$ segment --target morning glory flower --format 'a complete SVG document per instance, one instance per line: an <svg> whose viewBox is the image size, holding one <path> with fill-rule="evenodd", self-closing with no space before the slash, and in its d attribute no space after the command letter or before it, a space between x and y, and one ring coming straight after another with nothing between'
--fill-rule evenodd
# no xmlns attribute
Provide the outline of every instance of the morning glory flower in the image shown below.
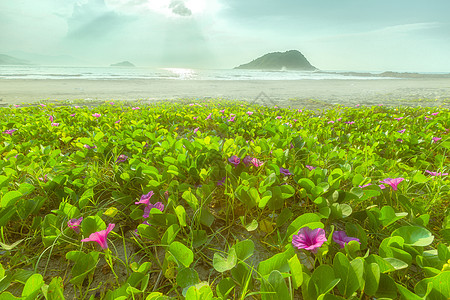
<svg viewBox="0 0 450 300"><path fill-rule="evenodd" d="M17 129L8 129L10 130L6 130L1 133L6 134L12 135L16 130L17 132Z"/></svg>
<svg viewBox="0 0 450 300"><path fill-rule="evenodd" d="M320 228L315 228L317 229L312 230L308 227L304 227L299 230L297 235L293 235L292 242L293 246L299 249L303 249L317 253L317 249L321 247L327 240L324 229Z"/></svg>
<svg viewBox="0 0 450 300"><path fill-rule="evenodd" d="M106 249L108 248L107 241L107 235L108 235L110 231L112 231L115 226L115 224L109 224L107 228L108 229L103 230L90 234L89 238L82 239L81 242L86 242L91 241L96 242L100 245L102 249Z"/></svg>
<svg viewBox="0 0 450 300"><path fill-rule="evenodd" d="M282 119L282 116L277 116L276 119Z"/></svg>
<svg viewBox="0 0 450 300"><path fill-rule="evenodd" d="M428 121L433 119L433 118L425 116L425 121Z"/></svg>
<svg viewBox="0 0 450 300"><path fill-rule="evenodd" d="M51 115L50 114L49 119L52 123L54 121L54 117Z"/></svg>
<svg viewBox="0 0 450 300"><path fill-rule="evenodd" d="M336 122L333 121L329 121L328 124L332 124Z"/></svg>
<svg viewBox="0 0 450 300"><path fill-rule="evenodd" d="M436 142L440 140L443 138L438 137L434 137L432 138L433 142L434 143L438 143Z"/></svg>
<svg viewBox="0 0 450 300"><path fill-rule="evenodd" d="M198 127L194 129L193 131L194 135L199 129L199 127Z"/></svg>
<svg viewBox="0 0 450 300"><path fill-rule="evenodd" d="M116 125L117 124L121 122L120 118L119 120L115 121Z"/></svg>
<svg viewBox="0 0 450 300"><path fill-rule="evenodd" d="M397 188L398 184L404 180L404 178L400 178L402 177L398 178L387 178L382 181L379 182L382 183L390 185L393 189L394 191L398 189Z"/></svg>
<svg viewBox="0 0 450 300"><path fill-rule="evenodd" d="M403 119L403 117L399 117L397 118L393 118L398 121L399 121Z"/></svg>
<svg viewBox="0 0 450 300"><path fill-rule="evenodd" d="M403 129L398 131L399 133L403 133L407 130Z"/></svg>
<svg viewBox="0 0 450 300"><path fill-rule="evenodd" d="M139 107L133 107L132 110L139 110L141 108Z"/></svg>
<svg viewBox="0 0 450 300"><path fill-rule="evenodd" d="M240 158L238 156L234 155L227 160L236 167L238 166L240 162Z"/></svg>
<svg viewBox="0 0 450 300"><path fill-rule="evenodd" d="M234 122L235 120L235 116L232 116L232 118L231 116L229 120L228 118L228 122Z"/></svg>
<svg viewBox="0 0 450 300"><path fill-rule="evenodd" d="M46 183L48 181L47 174L43 177L39 177L38 179L43 182Z"/></svg>
<svg viewBox="0 0 450 300"><path fill-rule="evenodd" d="M360 240L357 238L352 237L348 237L345 232L346 231L335 231L333 234L333 241L339 244L341 248L344 248L347 243L354 240L360 243Z"/></svg>
<svg viewBox="0 0 450 300"><path fill-rule="evenodd" d="M144 218L148 218L150 214L151 209L154 208L155 208L161 211L162 213L164 210L164 204L161 202L156 202L155 204L149 203L144 209L143 219Z"/></svg>
<svg viewBox="0 0 450 300"><path fill-rule="evenodd" d="M305 167L311 171L317 168L309 165L305 165L307 166Z"/></svg>
<svg viewBox="0 0 450 300"><path fill-rule="evenodd" d="M221 110L218 112L223 113L225 112L225 110Z"/></svg>
<svg viewBox="0 0 450 300"><path fill-rule="evenodd" d="M101 116L101 114L97 113L92 114L92 116L96 118L97 118Z"/></svg>
<svg viewBox="0 0 450 300"><path fill-rule="evenodd" d="M252 157L247 155L242 161L247 167L251 162L253 158Z"/></svg>
<svg viewBox="0 0 450 300"><path fill-rule="evenodd" d="M433 116L437 116L438 114L438 112L434 113L432 113Z"/></svg>
<svg viewBox="0 0 450 300"><path fill-rule="evenodd" d="M364 188L373 184L369 183L364 185L359 185L360 188Z"/></svg>
<svg viewBox="0 0 450 300"><path fill-rule="evenodd" d="M80 233L80 231L79 227L83 219L83 217L78 218L80 219L73 218L75 219L70 219L67 224L69 228L73 229L76 233Z"/></svg>
<svg viewBox="0 0 450 300"><path fill-rule="evenodd" d="M251 161L251 165L252 163L255 167L259 167L263 165L265 163L256 158L253 158Z"/></svg>
<svg viewBox="0 0 450 300"><path fill-rule="evenodd" d="M246 113L250 116L254 113L250 111L249 111Z"/></svg>
<svg viewBox="0 0 450 300"><path fill-rule="evenodd" d="M207 116L206 120L207 120L211 119L212 115L212 113L211 113Z"/></svg>
<svg viewBox="0 0 450 300"><path fill-rule="evenodd" d="M280 173L284 175L285 176L289 176L294 174L290 173L291 172L287 169L280 167Z"/></svg>
<svg viewBox="0 0 450 300"><path fill-rule="evenodd" d="M398 139L395 141L402 143L403 143L403 139Z"/></svg>
<svg viewBox="0 0 450 300"><path fill-rule="evenodd" d="M348 121L343 123L347 124L351 124L349 125L356 123L353 121Z"/></svg>
<svg viewBox="0 0 450 300"><path fill-rule="evenodd" d="M116 161L117 162L119 163L124 162L128 159L128 156L127 156L123 154L119 155L119 156Z"/></svg>
<svg viewBox="0 0 450 300"><path fill-rule="evenodd" d="M148 192L150 193L144 194L141 196L139 201L137 202L134 203L136 204L143 204L148 205L152 203L150 203L150 199L154 194L154 192L152 191Z"/></svg>
<svg viewBox="0 0 450 300"><path fill-rule="evenodd" d="M56 127L60 125L60 123L51 123L51 127L52 126Z"/></svg>
<svg viewBox="0 0 450 300"><path fill-rule="evenodd" d="M17 108L21 106L17 104L14 104L14 108L15 107Z"/></svg>
<svg viewBox="0 0 450 300"><path fill-rule="evenodd" d="M225 184L226 178L227 177L223 177L222 179L217 182L217 186L223 186Z"/></svg>
<svg viewBox="0 0 450 300"><path fill-rule="evenodd" d="M425 172L433 176L445 176L449 174L449 173L433 172L434 171L425 170Z"/></svg>
<svg viewBox="0 0 450 300"><path fill-rule="evenodd" d="M73 117L77 114L74 113L69 115L71 116L72 117Z"/></svg>

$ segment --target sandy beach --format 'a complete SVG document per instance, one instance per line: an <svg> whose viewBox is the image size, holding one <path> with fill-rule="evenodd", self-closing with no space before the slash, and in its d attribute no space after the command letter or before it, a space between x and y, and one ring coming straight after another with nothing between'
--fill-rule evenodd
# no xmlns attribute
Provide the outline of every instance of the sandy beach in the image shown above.
<svg viewBox="0 0 450 300"><path fill-rule="evenodd" d="M7 80L0 80L0 105L5 106L24 102L28 103L46 100L74 100L78 99L93 100L139 100L148 101L184 98L202 99L207 98L219 98L243 100L268 105L278 105L282 107L305 108L321 108L336 104L349 105L395 105L450 106L450 78L431 79L427 78L409 79L346 80L226 80L222 81L216 80L92 80L25 80L21 79Z"/></svg>

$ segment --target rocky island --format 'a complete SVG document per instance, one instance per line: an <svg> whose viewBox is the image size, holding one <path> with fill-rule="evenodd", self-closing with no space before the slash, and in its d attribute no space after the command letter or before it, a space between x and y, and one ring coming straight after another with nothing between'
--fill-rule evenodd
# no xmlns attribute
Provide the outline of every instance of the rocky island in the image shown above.
<svg viewBox="0 0 450 300"><path fill-rule="evenodd" d="M135 67L135 65L128 61L125 61L121 62L109 65L112 67Z"/></svg>
<svg viewBox="0 0 450 300"><path fill-rule="evenodd" d="M242 64L234 69L248 69L271 70L291 70L314 71L318 69L311 65L301 52L296 50L292 50L284 52L275 52L266 54L246 64Z"/></svg>
<svg viewBox="0 0 450 300"><path fill-rule="evenodd" d="M0 54L0 65L30 65L30 62L7 55L3 54Z"/></svg>

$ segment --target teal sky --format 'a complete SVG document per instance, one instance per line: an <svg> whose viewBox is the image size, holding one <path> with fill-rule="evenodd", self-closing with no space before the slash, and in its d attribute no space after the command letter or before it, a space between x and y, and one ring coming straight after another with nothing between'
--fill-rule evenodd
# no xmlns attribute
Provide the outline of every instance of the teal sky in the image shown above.
<svg viewBox="0 0 450 300"><path fill-rule="evenodd" d="M245 63L266 53L294 49L300 50L315 67L325 70L450 72L450 17L450 1L446 0L380 0L376 1L346 0L319 0L315 1L291 0L275 1L259 0L50 0L0 0L0 53L19 56L28 53L53 56L68 55L75 58L72 62L89 65L108 65L119 61L128 60L139 66L160 67L229 68Z"/></svg>

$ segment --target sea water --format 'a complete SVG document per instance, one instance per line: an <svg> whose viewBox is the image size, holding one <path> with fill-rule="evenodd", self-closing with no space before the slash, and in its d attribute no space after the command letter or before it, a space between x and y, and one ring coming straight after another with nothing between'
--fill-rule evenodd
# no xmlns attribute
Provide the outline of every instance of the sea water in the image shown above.
<svg viewBox="0 0 450 300"><path fill-rule="evenodd" d="M286 70L276 71L254 70L230 69L213 70L201 69L175 68L152 68L130 67L100 67L46 66L28 65L26 66L0 66L0 79L73 79L96 80L122 80L145 79L168 80L297 80L308 79L312 80L335 79L340 79L344 80L353 79L358 79L362 80L371 79L381 79L380 77L364 76L353 76L345 75L333 72L313 71L302 71Z"/></svg>

